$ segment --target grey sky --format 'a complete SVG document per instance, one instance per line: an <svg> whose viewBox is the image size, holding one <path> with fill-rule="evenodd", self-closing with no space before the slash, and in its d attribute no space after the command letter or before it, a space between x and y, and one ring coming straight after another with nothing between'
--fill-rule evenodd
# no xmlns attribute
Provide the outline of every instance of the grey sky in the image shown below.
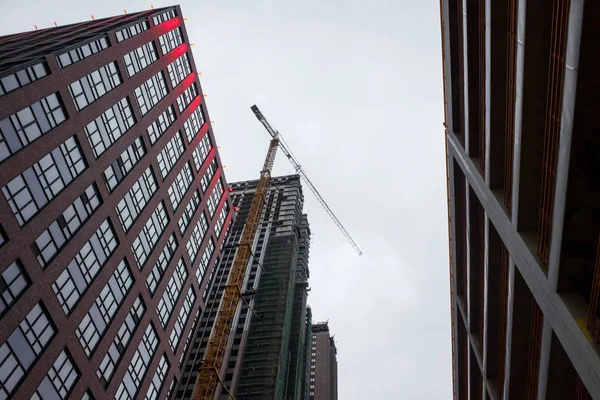
<svg viewBox="0 0 600 400"><path fill-rule="evenodd" d="M385 399L451 399L451 377L448 260L439 15L439 1L376 0L284 1L267 0L181 1L198 70L204 72L201 81L215 132L228 181L257 179L270 138L248 107L256 103L272 124L280 131L319 190L365 254L358 258L305 186L305 204L313 234L310 259L311 285L309 300L316 321L329 319L338 347L340 400ZM83 2L73 0L33 1L2 1L1 34L52 26L52 21L63 24L89 19L92 13L98 18L148 8L150 1L110 0ZM275 176L294 172L281 152L275 166ZM154 2L155 8L175 4Z"/></svg>

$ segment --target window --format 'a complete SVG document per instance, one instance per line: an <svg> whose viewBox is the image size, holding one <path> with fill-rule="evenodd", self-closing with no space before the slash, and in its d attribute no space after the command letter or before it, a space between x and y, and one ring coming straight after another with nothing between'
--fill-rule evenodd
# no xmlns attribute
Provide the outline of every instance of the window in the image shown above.
<svg viewBox="0 0 600 400"><path fill-rule="evenodd" d="M86 164L74 135L68 139L62 144L15 178L2 188L3 192L21 227L30 219L46 204L51 200L85 169Z"/></svg>
<svg viewBox="0 0 600 400"><path fill-rule="evenodd" d="M115 396L115 400L122 400L135 399L140 385L143 381L149 365L158 345L158 339L154 328L150 322L141 341L132 359Z"/></svg>
<svg viewBox="0 0 600 400"><path fill-rule="evenodd" d="M196 84L192 83L177 99L178 108L180 113L188 107L191 103L198 95Z"/></svg>
<svg viewBox="0 0 600 400"><path fill-rule="evenodd" d="M204 115L201 105L199 105L189 117L184 124L184 129L189 145L193 140L197 134L204 123L205 122Z"/></svg>
<svg viewBox="0 0 600 400"><path fill-rule="evenodd" d="M179 229L182 236L186 230L192 218L200 203L200 198L198 194L197 190L194 190L194 194L186 206L178 222Z"/></svg>
<svg viewBox="0 0 600 400"><path fill-rule="evenodd" d="M82 346L88 357L93 353L98 343L104 332L112 320L121 304L126 296L133 282L127 261L124 259L117 267L85 316L84 316L76 330L76 334Z"/></svg>
<svg viewBox="0 0 600 400"><path fill-rule="evenodd" d="M201 244L203 240L208 227L206 216L203 212L197 223L186 245L186 249L188 253L189 259L191 264L193 264L200 248Z"/></svg>
<svg viewBox="0 0 600 400"><path fill-rule="evenodd" d="M216 157L214 158L213 158L206 171L201 181L201 186L203 193L205 193L216 172L218 168ZM196 149L195 153L194 151L194 156L195 156L198 149ZM196 157L194 157L194 161L196 161ZM202 143L202 141L199 146L199 148Z"/></svg>
<svg viewBox="0 0 600 400"><path fill-rule="evenodd" d="M149 23L146 19L142 21L135 24L125 28L117 32L116 33L117 42L121 42L141 33L149 29Z"/></svg>
<svg viewBox="0 0 600 400"><path fill-rule="evenodd" d="M135 124L135 121L129 100L126 96L116 104L111 107L85 127L86 135L96 158L102 154L111 146L126 132Z"/></svg>
<svg viewBox="0 0 600 400"><path fill-rule="evenodd" d="M178 263L173 274L169 280L157 307L157 313L163 329L165 329L172 312L187 278L188 274L182 258L181 258Z"/></svg>
<svg viewBox="0 0 600 400"><path fill-rule="evenodd" d="M174 88L178 85L191 73L191 69L187 53L185 53L176 59L166 67L168 72L172 87Z"/></svg>
<svg viewBox="0 0 600 400"><path fill-rule="evenodd" d="M0 120L0 161L7 159L13 154L25 147L44 134L48 132L61 123L66 120L66 112L60 98L58 93L54 93L4 119Z"/></svg>
<svg viewBox="0 0 600 400"><path fill-rule="evenodd" d="M220 199L224 191L221 180L219 179L216 184L207 202L207 206L211 219L213 218L217 207L220 201Z"/></svg>
<svg viewBox="0 0 600 400"><path fill-rule="evenodd" d="M148 167L139 179L134 183L132 187L118 203L116 209L119 219L124 230L126 233L128 231L143 209L154 194L157 188L156 181L151 167Z"/></svg>
<svg viewBox="0 0 600 400"><path fill-rule="evenodd" d="M137 237L134 241L131 247L134 256L137 262L139 269L143 268L144 264L158 241L169 221L169 219L163 202L161 201L157 208L146 223Z"/></svg>
<svg viewBox="0 0 600 400"><path fill-rule="evenodd" d="M214 242L211 237L208 242L204 252L202 256L201 261L197 269L195 274L197 279L198 285L200 285L206 272L207 267L212 256L214 252L215 248Z"/></svg>
<svg viewBox="0 0 600 400"><path fill-rule="evenodd" d="M82 248L52 285L53 290L66 315L72 311L75 305L81 296L95 278L102 267L106 262L117 246L118 242L109 219L106 219Z"/></svg>
<svg viewBox="0 0 600 400"><path fill-rule="evenodd" d="M187 323L189 322L189 316L196 298L196 296L192 286L190 286L181 309L180 310L176 321L169 337L169 342L172 350L175 354L183 332Z"/></svg>
<svg viewBox="0 0 600 400"><path fill-rule="evenodd" d="M158 139L162 136L175 120L175 113L174 108L171 104L147 129L148 135L153 146Z"/></svg>
<svg viewBox="0 0 600 400"><path fill-rule="evenodd" d="M110 193L114 190L120 182L122 182L127 175L142 158L147 153L143 143L141 136L140 136L129 146L126 149L116 160L114 160L104 172L104 176L107 187Z"/></svg>
<svg viewBox="0 0 600 400"><path fill-rule="evenodd" d="M80 375L78 371L75 367L67 350L63 350L58 357L44 378L34 394L33 399L66 399L71 391Z"/></svg>
<svg viewBox="0 0 600 400"><path fill-rule="evenodd" d="M220 212L216 222L215 225L215 235L218 239L219 238L226 219L229 212L229 206L226 202Z"/></svg>
<svg viewBox="0 0 600 400"><path fill-rule="evenodd" d="M0 275L0 316L2 316L24 291L30 284L29 278L25 272L20 260L16 260L7 267Z"/></svg>
<svg viewBox="0 0 600 400"><path fill-rule="evenodd" d="M185 150L182 138L179 130L169 141L157 156L157 161L162 178L164 179L172 169L179 159Z"/></svg>
<svg viewBox="0 0 600 400"><path fill-rule="evenodd" d="M158 25L168 20L176 17L176 14L175 9L171 9L160 14L158 14L153 17L153 21L155 25Z"/></svg>
<svg viewBox="0 0 600 400"><path fill-rule="evenodd" d="M11 74L5 76L0 79L0 96L10 92L42 78L48 74L49 70L45 61L42 61Z"/></svg>
<svg viewBox="0 0 600 400"><path fill-rule="evenodd" d="M194 319L192 323L191 328L188 332L188 335L179 359L178 364L180 368L182 366L181 365L186 354L191 337L195 329L195 327L198 321L200 313L200 309L198 309L195 315ZM182 320L181 321L182 325L181 326L182 332L183 330L185 325L182 324L186 321ZM191 308L193 304L193 299L189 307ZM175 326L179 325L178 321ZM188 290L188 294L190 293ZM178 320L179 322L179 318L178 316Z"/></svg>
<svg viewBox="0 0 600 400"><path fill-rule="evenodd" d="M177 249L177 241L174 233L169 238L157 260L151 272L146 280L146 284L151 294L154 295L162 277L164 274Z"/></svg>
<svg viewBox="0 0 600 400"><path fill-rule="evenodd" d="M8 338L6 342L0 346L0 398L10 398L12 393L29 369L47 346L54 335L55 330L39 302L33 308L19 325Z"/></svg>
<svg viewBox="0 0 600 400"><path fill-rule="evenodd" d="M160 71L137 88L134 91L135 96L142 116L146 115L152 108L158 104L160 100L166 96L168 92L164 78L164 72Z"/></svg>
<svg viewBox="0 0 600 400"><path fill-rule="evenodd" d="M173 207L173 210L176 210L183 199L186 193L190 187L193 180L193 176L191 170L191 168L188 161L176 177L174 181L168 190L168 195Z"/></svg>
<svg viewBox="0 0 600 400"><path fill-rule="evenodd" d="M165 354L163 354L160 360L156 370L154 374L147 393L144 400L156 400L158 397L163 384L169 369L169 363L167 358Z"/></svg>
<svg viewBox="0 0 600 400"><path fill-rule="evenodd" d="M146 308L140 295L136 299L125 320L122 324L116 336L111 344L96 373L102 384L106 387L108 386L115 370L127 348L131 339L145 312Z"/></svg>
<svg viewBox="0 0 600 400"><path fill-rule="evenodd" d="M76 109L80 111L122 83L116 62L112 62L74 82L69 85L69 91L74 102Z"/></svg>
<svg viewBox="0 0 600 400"><path fill-rule="evenodd" d="M194 151L193 154L194 163L197 171L199 171L206 160L212 148L212 144L211 142L209 133L207 132L202 139ZM211 170L210 174L209 183L217 169L217 165L216 158L214 158L208 170ZM203 188L203 192L207 189Z"/></svg>
<svg viewBox="0 0 600 400"><path fill-rule="evenodd" d="M40 234L31 247L39 263L42 267L46 267L60 250L64 247L80 228L89 218L101 203L101 199L96 188L95 184L91 184L82 195L75 199L55 221L51 223L49 227Z"/></svg>
<svg viewBox="0 0 600 400"><path fill-rule="evenodd" d="M155 46L153 41L152 41L145 44L130 52L123 57L124 61L129 77L133 76L141 71L157 60L157 56Z"/></svg>
<svg viewBox="0 0 600 400"><path fill-rule="evenodd" d="M176 28L159 37L159 42L161 49L163 55L165 55L183 43L183 39L180 28Z"/></svg>
<svg viewBox="0 0 600 400"><path fill-rule="evenodd" d="M98 53L105 49L109 47L109 43L108 38L105 36L85 44L71 50L58 55L57 59L60 66L64 68L85 58L89 57L94 54Z"/></svg>

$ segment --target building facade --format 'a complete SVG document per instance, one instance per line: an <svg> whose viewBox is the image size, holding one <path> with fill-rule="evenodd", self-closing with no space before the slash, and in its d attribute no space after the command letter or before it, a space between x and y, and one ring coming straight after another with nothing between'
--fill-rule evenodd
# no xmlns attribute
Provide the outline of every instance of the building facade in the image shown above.
<svg viewBox="0 0 600 400"><path fill-rule="evenodd" d="M181 377L180 366L195 318L204 307L203 295L232 217L231 202L221 166L180 7L170 7L0 37L0 327L0 398L164 399Z"/></svg>
<svg viewBox="0 0 600 400"><path fill-rule="evenodd" d="M441 0L442 42L447 156L454 399L600 399L599 315L600 287L600 172L596 160L600 145L596 131L600 123L597 95L600 88L595 50L600 29L600 3L581 0L539 0L479 1Z"/></svg>
<svg viewBox="0 0 600 400"><path fill-rule="evenodd" d="M320 322L312 325L311 352L310 374L309 387L309 400L337 400L337 350L334 339L330 334L328 322Z"/></svg>
<svg viewBox="0 0 600 400"><path fill-rule="evenodd" d="M303 196L299 175L272 178L252 251L254 256L250 261L245 280L245 297L251 309L241 301L236 315L222 366L221 374L226 390L219 386L215 396L217 400L229 399L228 390L239 400L268 399L303 399L303 384L307 379L308 348L307 343L308 332L307 328L308 262L310 231L306 215L302 214ZM220 263L211 276L207 304L195 329L186 361L182 379L175 394L178 399L190 398L217 313L222 296L246 220L258 181L231 183L231 198L238 213L222 251Z"/></svg>

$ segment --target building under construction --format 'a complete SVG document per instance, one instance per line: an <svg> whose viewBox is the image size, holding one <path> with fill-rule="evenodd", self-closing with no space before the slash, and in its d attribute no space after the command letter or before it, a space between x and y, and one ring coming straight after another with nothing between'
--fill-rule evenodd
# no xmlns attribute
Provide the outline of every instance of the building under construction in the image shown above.
<svg viewBox="0 0 600 400"><path fill-rule="evenodd" d="M237 400L270 399L308 399L308 372L310 341L310 311L307 307L308 281L309 274L308 263L310 232L307 217L302 211L304 199L299 175L272 178L252 248L253 256L246 271L243 300L235 316L220 370L223 384L218 386L214 399L229 399L232 392ZM209 288L204 295L207 299L206 307L194 329L181 380L175 393L176 398L190 399L205 352L237 249L250 209L258 181L247 181L231 184L230 193L237 215L222 251L222 259L210 279Z"/></svg>
<svg viewBox="0 0 600 400"><path fill-rule="evenodd" d="M598 39L600 35L600 2L587 0L528 0L486 1L441 0L442 35L450 233L454 399L600 399L600 252L599 239L600 229L599 108Z"/></svg>

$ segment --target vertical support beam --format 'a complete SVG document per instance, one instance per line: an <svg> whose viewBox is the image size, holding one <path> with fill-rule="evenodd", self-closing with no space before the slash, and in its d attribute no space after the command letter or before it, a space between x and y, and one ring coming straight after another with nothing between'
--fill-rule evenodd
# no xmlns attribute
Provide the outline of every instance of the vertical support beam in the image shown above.
<svg viewBox="0 0 600 400"><path fill-rule="evenodd" d="M468 58L467 35L467 0L457 0L462 2L462 11L463 13L462 18L463 38L462 36L463 44L463 77L464 85L463 89L464 95L463 99L464 115L464 125L463 129L464 133L464 144L466 153L470 155L469 136L470 138L469 127L469 105L468 76Z"/></svg>
<svg viewBox="0 0 600 400"><path fill-rule="evenodd" d="M537 399L542 400L546 399L546 393L548 374L549 363L552 339L552 327L548 321L544 316L543 321L540 355L540 365L538 375L538 382Z"/></svg>
<svg viewBox="0 0 600 400"><path fill-rule="evenodd" d="M514 227L517 228L519 206L518 202L519 196L520 167L521 161L522 114L523 104L524 63L525 47L526 5L526 0L518 0L517 30L517 62L515 78L516 82L515 116L514 133L514 146L513 169L512 192L512 212L511 221Z"/></svg>
<svg viewBox="0 0 600 400"><path fill-rule="evenodd" d="M569 14L563 95L559 149L556 176L556 186L554 202L552 232L548 270L548 278L550 287L556 291L558 279L561 247L569 168L569 161L571 144L577 81L580 41L582 26L584 0L571 0Z"/></svg>
<svg viewBox="0 0 600 400"><path fill-rule="evenodd" d="M456 261L456 240L451 240L450 253L451 251L451 285L452 331L452 336L454 339L452 342L453 372L452 370L454 385L454 395L458 400L459 379L466 379L458 375L459 350L457 345L459 312L457 303L458 299L456 293L457 281L456 272L457 268ZM455 197L454 190L454 185L449 185L449 195L452 200L449 204L450 226L451 239L456 237L456 225L454 201ZM449 181L453 182L455 178L454 169L454 157L450 154L447 158L449 177ZM447 139L445 138L446 144Z"/></svg>
<svg viewBox="0 0 600 400"><path fill-rule="evenodd" d="M480 156L485 157L485 181L488 187L490 186L490 123L491 109L490 105L491 101L491 0L485 0L485 111L485 152Z"/></svg>
<svg viewBox="0 0 600 400"><path fill-rule="evenodd" d="M489 226L490 222L484 208L484 276L483 274L484 284L483 326L482 339L483 343L482 366L482 378L484 390L487 385L487 344L488 322L488 309L489 263ZM489 180L485 180L488 184L489 187ZM485 2L489 4L489 0ZM487 143L485 147L489 147ZM486 168L486 175L487 173L487 166Z"/></svg>
<svg viewBox="0 0 600 400"><path fill-rule="evenodd" d="M505 398L497 400L508 400L510 384L511 347L512 345L512 323L513 317L514 295L515 264L511 257L509 260L508 291L507 317L506 336L506 349L505 368L504 391L503 389L504 397Z"/></svg>

